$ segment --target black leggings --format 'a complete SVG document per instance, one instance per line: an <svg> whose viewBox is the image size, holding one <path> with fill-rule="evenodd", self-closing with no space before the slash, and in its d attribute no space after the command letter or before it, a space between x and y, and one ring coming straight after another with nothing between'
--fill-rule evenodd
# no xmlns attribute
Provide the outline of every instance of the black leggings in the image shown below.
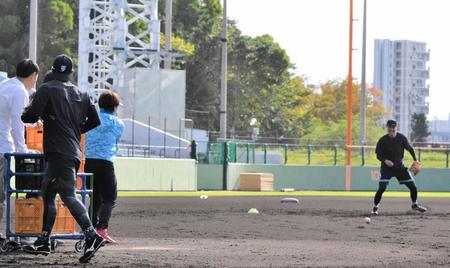
<svg viewBox="0 0 450 268"><path fill-rule="evenodd" d="M47 168L45 177L42 184L42 193L44 205L43 226L42 230L50 234L55 221L57 211L56 209L55 200L56 194L59 193L60 197L75 219L83 231L92 229L92 225L85 207L80 200L76 198L75 190L76 176L76 172L79 167L79 160L71 159L60 157L55 157L51 159L47 159Z"/></svg>
<svg viewBox="0 0 450 268"><path fill-rule="evenodd" d="M93 193L92 220L93 226L96 228L107 229L112 212L112 211L116 204L117 194L117 182L113 162L99 159L86 159L85 172L94 174ZM90 187L90 183L88 183L88 187Z"/></svg>
<svg viewBox="0 0 450 268"><path fill-rule="evenodd" d="M374 204L377 205L380 203L383 194L386 189L389 182L379 182L379 187L375 195L374 200ZM415 203L417 200L417 188L414 182L415 181L412 181L404 183L409 189L410 191L410 197L413 203Z"/></svg>

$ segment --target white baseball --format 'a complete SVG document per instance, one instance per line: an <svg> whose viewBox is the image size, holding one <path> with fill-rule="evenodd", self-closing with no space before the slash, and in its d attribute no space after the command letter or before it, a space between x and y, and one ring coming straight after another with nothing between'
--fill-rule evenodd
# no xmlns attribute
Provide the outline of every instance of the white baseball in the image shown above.
<svg viewBox="0 0 450 268"><path fill-rule="evenodd" d="M364 219L365 223L370 224L371 222L371 218L369 217L365 217Z"/></svg>

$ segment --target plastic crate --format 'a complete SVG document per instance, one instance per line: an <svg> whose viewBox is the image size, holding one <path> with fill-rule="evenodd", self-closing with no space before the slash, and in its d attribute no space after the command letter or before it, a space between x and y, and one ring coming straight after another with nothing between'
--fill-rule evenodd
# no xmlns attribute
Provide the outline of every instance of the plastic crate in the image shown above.
<svg viewBox="0 0 450 268"><path fill-rule="evenodd" d="M27 126L26 129L26 144L28 149L36 150L42 152L43 152L43 132L44 132L42 124L38 124L34 126Z"/></svg>
<svg viewBox="0 0 450 268"><path fill-rule="evenodd" d="M15 172L21 172L40 173L44 172L45 168L45 159L41 158L19 157L15 156ZM15 181L15 188L19 190L37 190L41 189L41 185L43 176L31 175L29 176L16 176Z"/></svg>
<svg viewBox="0 0 450 268"><path fill-rule="evenodd" d="M76 189L81 190L83 182L82 183L82 178L79 176L77 176L76 181Z"/></svg>
<svg viewBox="0 0 450 268"><path fill-rule="evenodd" d="M43 224L43 203L42 199L15 199L15 232L19 234L37 234L41 233ZM57 214L52 233L55 234L70 234L76 232L76 222L70 213L70 212L60 199L56 199Z"/></svg>

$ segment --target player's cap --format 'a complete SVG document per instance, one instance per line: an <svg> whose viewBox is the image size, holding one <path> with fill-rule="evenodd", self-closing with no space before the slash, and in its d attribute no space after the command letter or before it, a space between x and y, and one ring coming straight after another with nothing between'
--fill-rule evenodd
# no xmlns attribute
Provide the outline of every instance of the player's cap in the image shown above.
<svg viewBox="0 0 450 268"><path fill-rule="evenodd" d="M396 127L397 126L397 122L394 120L388 120L386 124L387 127Z"/></svg>
<svg viewBox="0 0 450 268"><path fill-rule="evenodd" d="M58 55L55 59L53 63L52 70L54 79L59 80L65 82L65 81L69 81L71 78L73 63L72 59L68 56L63 54L62 55Z"/></svg>

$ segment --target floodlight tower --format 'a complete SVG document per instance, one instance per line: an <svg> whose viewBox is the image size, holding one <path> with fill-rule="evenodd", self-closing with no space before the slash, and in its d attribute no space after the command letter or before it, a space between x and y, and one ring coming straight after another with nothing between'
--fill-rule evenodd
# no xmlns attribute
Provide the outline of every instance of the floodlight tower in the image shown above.
<svg viewBox="0 0 450 268"><path fill-rule="evenodd" d="M96 100L100 92L106 89L116 91L123 86L124 72L127 68L136 67L159 68L161 58L160 47L160 22L158 18L158 0L135 0L130 3L126 0L80 0L79 13L79 40L78 83L81 90L86 91ZM136 22L148 26L141 32L130 32L129 30Z"/></svg>

